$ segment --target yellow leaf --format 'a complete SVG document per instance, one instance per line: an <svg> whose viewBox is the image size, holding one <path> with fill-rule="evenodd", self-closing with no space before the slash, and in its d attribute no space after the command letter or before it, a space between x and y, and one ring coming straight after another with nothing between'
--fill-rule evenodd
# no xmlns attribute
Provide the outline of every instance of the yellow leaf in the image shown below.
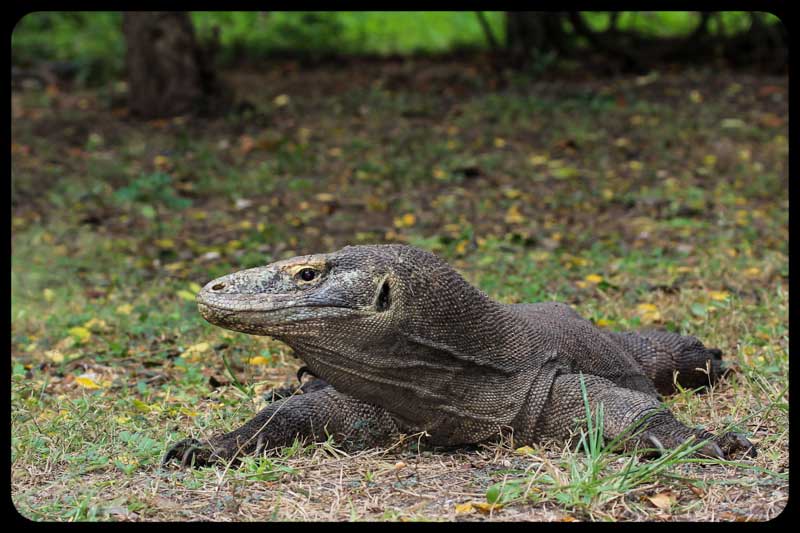
<svg viewBox="0 0 800 533"><path fill-rule="evenodd" d="M89 330L84 327L76 326L68 330L68 333L79 342L84 343L88 341L92 334Z"/></svg>
<svg viewBox="0 0 800 533"><path fill-rule="evenodd" d="M586 281L578 280L580 281L576 281L576 286L577 286L582 289L586 288L588 287L588 283Z"/></svg>
<svg viewBox="0 0 800 533"><path fill-rule="evenodd" d="M190 282L188 286L191 291L195 293L199 293L201 290L201 286L198 284L194 282Z"/></svg>
<svg viewBox="0 0 800 533"><path fill-rule="evenodd" d="M505 215L505 222L509 224L515 224L524 223L526 219L520 212L518 204L513 204L507 211Z"/></svg>
<svg viewBox="0 0 800 533"><path fill-rule="evenodd" d="M466 250L469 243L467 240L462 240L457 244L455 248L455 252L460 255L466 254Z"/></svg>
<svg viewBox="0 0 800 533"><path fill-rule="evenodd" d="M174 248L175 244L173 240L171 239L156 239L155 244L161 248L165 249L169 249Z"/></svg>
<svg viewBox="0 0 800 533"><path fill-rule="evenodd" d="M320 193L314 196L317 201L324 202L331 202L335 201L335 197L333 194L327 193Z"/></svg>
<svg viewBox="0 0 800 533"><path fill-rule="evenodd" d="M132 305L128 303L120 305L116 309L117 314L130 315L133 309Z"/></svg>
<svg viewBox="0 0 800 533"><path fill-rule="evenodd" d="M270 363L270 359L267 358L263 356L254 356L256 357L252 357L248 360L249 364L258 365L266 365Z"/></svg>
<svg viewBox="0 0 800 533"><path fill-rule="evenodd" d="M471 504L474 508L485 514L487 514L493 511L502 509L503 505L501 504L492 504L485 502L475 502Z"/></svg>
<svg viewBox="0 0 800 533"><path fill-rule="evenodd" d="M534 166L539 166L545 164L548 160L547 156L541 155L533 155L528 158L529 163Z"/></svg>
<svg viewBox="0 0 800 533"><path fill-rule="evenodd" d="M515 451L516 454L523 455L529 455L534 453L534 449L529 446L522 446L524 447L517 448Z"/></svg>
<svg viewBox="0 0 800 533"><path fill-rule="evenodd" d="M90 389L99 389L102 387L93 380L93 379L85 375L75 378L75 382L85 388Z"/></svg>
<svg viewBox="0 0 800 533"><path fill-rule="evenodd" d="M648 303L642 303L637 306L637 309L642 320L646 323L650 323L657 322L661 320L661 316L660 312L656 306L652 304Z"/></svg>
<svg viewBox="0 0 800 533"><path fill-rule="evenodd" d="M394 219L394 223L395 227L401 228L405 227L409 227L414 225L416 221L415 215L411 213L407 213L402 216Z"/></svg>
<svg viewBox="0 0 800 533"><path fill-rule="evenodd" d="M503 190L503 193L506 197L510 199L514 199L519 197L523 194L518 189L512 188L507 188Z"/></svg>
<svg viewBox="0 0 800 533"><path fill-rule="evenodd" d="M442 180L446 178L447 177L447 173L442 169L437 167L436 169L435 167L432 173L434 178L438 180Z"/></svg>
<svg viewBox="0 0 800 533"><path fill-rule="evenodd" d="M181 355L181 357L189 361L195 361L199 360L201 355L210 350L210 344L207 342L201 342L186 349Z"/></svg>
<svg viewBox="0 0 800 533"><path fill-rule="evenodd" d="M128 423L131 419L129 417L125 416L117 416L116 418L115 416L115 421L119 424L124 425Z"/></svg>
<svg viewBox="0 0 800 533"><path fill-rule="evenodd" d="M729 293L726 291L711 291L710 290L709 295L712 300L721 301L727 300L729 297Z"/></svg>
<svg viewBox="0 0 800 533"><path fill-rule="evenodd" d="M142 401L137 399L133 399L133 404L135 408L139 411L144 412L150 412L151 408L149 405Z"/></svg>
<svg viewBox="0 0 800 533"><path fill-rule="evenodd" d="M612 321L605 319L599 319L596 321L596 325L600 327L607 327L612 324Z"/></svg>
<svg viewBox="0 0 800 533"><path fill-rule="evenodd" d="M45 301L49 303L53 301L55 297L55 294L53 290L49 288L45 288L43 291L43 297Z"/></svg>
<svg viewBox="0 0 800 533"><path fill-rule="evenodd" d="M749 268L744 271L744 275L749 278L756 278L760 276L761 275L761 271L759 268L755 267L750 267L752 268Z"/></svg>
<svg viewBox="0 0 800 533"><path fill-rule="evenodd" d="M95 332L100 331L107 329L107 325L105 320L94 317L86 322L83 327Z"/></svg>
<svg viewBox="0 0 800 533"><path fill-rule="evenodd" d="M273 102L275 106L280 107L286 106L290 101L290 97L288 95L284 94L280 94L274 98Z"/></svg>
<svg viewBox="0 0 800 533"><path fill-rule="evenodd" d="M455 507L455 513L458 514L464 514L469 513L473 511L473 506L471 502L467 502L465 503L457 504Z"/></svg>
<svg viewBox="0 0 800 533"><path fill-rule="evenodd" d="M602 195L605 200L609 200L613 198L614 197L614 193L612 189L606 188L602 190Z"/></svg>
<svg viewBox="0 0 800 533"><path fill-rule="evenodd" d="M44 355L49 359L55 363L60 363L64 361L64 357L63 353L58 350L50 350L46 351Z"/></svg>
<svg viewBox="0 0 800 533"><path fill-rule="evenodd" d="M506 141L502 138L498 137L494 139L494 146L498 148L502 148L506 145Z"/></svg>
<svg viewBox="0 0 800 533"><path fill-rule="evenodd" d="M178 296L183 299L192 302L196 301L196 295L193 293L189 291L185 290L181 290L177 292Z"/></svg>
<svg viewBox="0 0 800 533"><path fill-rule="evenodd" d="M697 104L697 103L701 103L703 99L702 94L697 90L692 90L689 95L690 100L694 103Z"/></svg>
<svg viewBox="0 0 800 533"><path fill-rule="evenodd" d="M593 284L597 284L603 281L603 277L597 274L588 274L584 279L588 282Z"/></svg>
<svg viewBox="0 0 800 533"><path fill-rule="evenodd" d="M154 157L153 162L154 166L159 169L168 169L171 163L169 158L163 155L158 155Z"/></svg>
<svg viewBox="0 0 800 533"><path fill-rule="evenodd" d="M242 229L248 229L252 228L253 225L251 221L247 220L244 220L239 223L239 227Z"/></svg>

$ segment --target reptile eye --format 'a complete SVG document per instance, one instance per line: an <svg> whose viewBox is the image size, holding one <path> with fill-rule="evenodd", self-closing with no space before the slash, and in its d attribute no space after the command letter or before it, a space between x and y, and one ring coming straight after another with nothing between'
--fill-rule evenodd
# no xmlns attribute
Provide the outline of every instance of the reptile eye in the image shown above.
<svg viewBox="0 0 800 533"><path fill-rule="evenodd" d="M306 282L311 281L316 278L317 274L316 270L312 268L304 268L297 272L297 277Z"/></svg>

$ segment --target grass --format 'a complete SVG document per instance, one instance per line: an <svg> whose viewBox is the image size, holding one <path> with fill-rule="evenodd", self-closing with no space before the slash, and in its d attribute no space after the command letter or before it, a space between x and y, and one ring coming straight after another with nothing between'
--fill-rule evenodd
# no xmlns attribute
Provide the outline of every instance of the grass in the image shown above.
<svg viewBox="0 0 800 533"><path fill-rule="evenodd" d="M506 89L494 89L483 66L418 60L413 69L393 62L294 70L279 62L259 73L238 69L224 73L242 94L251 95L256 109L246 117L137 123L108 105L108 87L70 92L32 90L12 93L12 498L19 512L36 520L767 520L782 511L788 494L788 183L785 79L726 72L687 71L636 78L511 81ZM299 443L271 457L248 459L240 469L159 470L160 457L171 443L188 436L202 437L236 428L264 404L260 394L291 379L300 363L277 341L223 331L201 320L192 299L199 286L216 276L282 258L362 242L408 242L442 254L474 283L502 302L564 300L600 326L621 330L658 326L693 335L722 350L739 368L705 395L684 390L666 401L681 421L719 431L732 426L759 444L759 457L750 462L697 462L682 451L653 461L614 452L596 437L600 420L570 447L554 442L520 450L506 440L473 448L434 451L418 447L413 436L392 448L346 454L331 443Z"/></svg>

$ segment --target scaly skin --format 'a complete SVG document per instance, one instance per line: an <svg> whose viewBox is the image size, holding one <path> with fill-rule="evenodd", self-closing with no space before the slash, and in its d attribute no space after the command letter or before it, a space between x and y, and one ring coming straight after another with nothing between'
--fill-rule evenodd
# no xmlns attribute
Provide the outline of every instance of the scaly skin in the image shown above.
<svg viewBox="0 0 800 533"><path fill-rule="evenodd" d="M456 271L432 253L401 245L350 246L333 253L297 257L227 275L208 283L198 295L198 308L205 319L224 328L257 335L269 335L291 346L317 380L307 384L311 391L274 402L241 428L203 443L190 439L174 444L163 460L179 459L182 464L200 465L291 444L297 437L323 441L330 434L342 445L356 449L388 443L400 433L428 432L428 442L435 445L458 445L482 442L499 435L501 428L512 428L516 445L570 437L586 416L580 381L584 382L591 409L603 404L605 438L626 434L625 447L672 449L691 437L707 441L698 453L711 457L755 456L755 447L743 436L731 433L718 436L680 424L659 402L659 395L673 392L675 371L682 386L700 387L716 380L722 372L720 350L706 349L696 338L656 331L616 333L599 329L564 304L554 302L509 305L497 303L465 281Z"/></svg>

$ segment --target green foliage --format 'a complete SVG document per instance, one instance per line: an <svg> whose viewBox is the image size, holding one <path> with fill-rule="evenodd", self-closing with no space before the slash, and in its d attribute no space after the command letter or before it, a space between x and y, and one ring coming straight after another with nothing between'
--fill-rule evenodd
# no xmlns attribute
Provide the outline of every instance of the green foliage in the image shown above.
<svg viewBox="0 0 800 533"><path fill-rule="evenodd" d="M220 28L221 60L224 65L242 58L257 59L284 52L295 54L317 56L335 53L352 54L426 54L447 52L464 48L480 50L488 47L487 40L474 12L346 12L192 12L191 16L200 40L209 38L214 27ZM79 81L97 83L123 74L125 45L121 30L121 12L36 12L28 15L19 22L12 35L12 59L15 64L27 65L43 60L71 61L78 67ZM617 25L623 30L634 29L645 34L663 37L686 34L693 29L699 15L694 12L621 12ZM746 12L721 13L723 33L732 34L749 28L750 20ZM502 43L504 39L504 12L490 11L484 14L495 38ZM599 30L608 26L610 16L608 12L586 12L584 16L589 26ZM543 70L553 58L543 57L534 68ZM711 31L720 31L718 19L711 20ZM767 15L768 24L778 20Z"/></svg>

